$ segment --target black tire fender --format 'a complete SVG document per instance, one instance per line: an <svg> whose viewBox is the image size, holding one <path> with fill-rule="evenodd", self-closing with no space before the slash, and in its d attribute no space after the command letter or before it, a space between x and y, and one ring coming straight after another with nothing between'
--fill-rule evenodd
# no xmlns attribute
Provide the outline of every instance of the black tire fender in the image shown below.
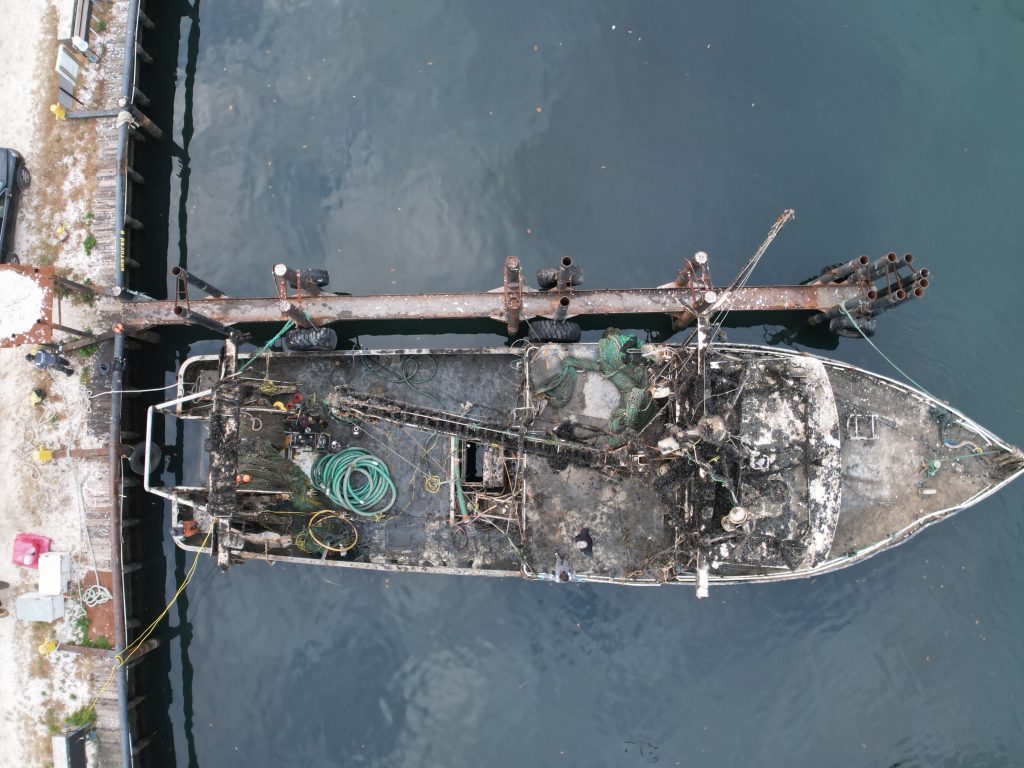
<svg viewBox="0 0 1024 768"><path fill-rule="evenodd" d="M539 343L551 342L558 343L576 343L580 341L582 331L580 325L571 321L560 322L550 319L543 318L529 322L529 341Z"/></svg>
<svg viewBox="0 0 1024 768"><path fill-rule="evenodd" d="M856 325L860 327L860 332L847 317L838 317L830 320L829 327L830 332L838 336L846 338L857 338L870 337L875 334L877 327L877 320L873 317L862 317L856 318Z"/></svg>

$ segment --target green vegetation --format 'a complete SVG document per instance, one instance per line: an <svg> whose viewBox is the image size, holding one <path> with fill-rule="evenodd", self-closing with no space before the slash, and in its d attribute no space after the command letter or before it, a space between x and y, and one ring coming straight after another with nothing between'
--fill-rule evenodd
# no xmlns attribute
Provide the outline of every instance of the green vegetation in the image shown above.
<svg viewBox="0 0 1024 768"><path fill-rule="evenodd" d="M84 222L88 232L83 241L83 246L87 255L91 254L97 243L96 239L91 232L91 228L95 217L94 213L90 210L84 215Z"/></svg>
<svg viewBox="0 0 1024 768"><path fill-rule="evenodd" d="M90 706L83 706L71 713L65 720L66 725L77 727L85 726L94 724L96 719L96 714L94 709Z"/></svg>
<svg viewBox="0 0 1024 768"><path fill-rule="evenodd" d="M94 725L96 719L95 709L90 705L80 707L62 719L58 713L58 707L51 699L47 704L42 721L50 735L56 735L60 733L67 727L75 728Z"/></svg>
<svg viewBox="0 0 1024 768"><path fill-rule="evenodd" d="M48 706L45 712L43 719L43 723L51 735L59 734L61 730L61 724L56 712L52 706Z"/></svg>
<svg viewBox="0 0 1024 768"><path fill-rule="evenodd" d="M55 284L55 291L60 299L69 298L72 303L76 305L85 305L91 307L95 305L96 295L92 293L86 293L73 289L67 288L59 284ZM82 278L76 273L71 272L67 270L60 270L59 274L63 277L88 287L93 287L93 281L88 277ZM86 248L88 252L92 248Z"/></svg>
<svg viewBox="0 0 1024 768"><path fill-rule="evenodd" d="M91 307L95 304L96 295L92 293L85 293L77 291L72 293L71 299L74 304L82 304ZM86 286L91 287L93 286L93 282L90 277L86 277L78 282Z"/></svg>
<svg viewBox="0 0 1024 768"><path fill-rule="evenodd" d="M97 639L93 640L89 638L89 631L91 624L91 620L85 615L81 615L75 622L74 626L78 630L79 636L77 644L84 647L103 649L109 650L113 647L107 637L101 635Z"/></svg>
<svg viewBox="0 0 1024 768"><path fill-rule="evenodd" d="M107 28L107 24L105 20L99 19L96 23L95 28L97 32L101 34L105 32Z"/></svg>

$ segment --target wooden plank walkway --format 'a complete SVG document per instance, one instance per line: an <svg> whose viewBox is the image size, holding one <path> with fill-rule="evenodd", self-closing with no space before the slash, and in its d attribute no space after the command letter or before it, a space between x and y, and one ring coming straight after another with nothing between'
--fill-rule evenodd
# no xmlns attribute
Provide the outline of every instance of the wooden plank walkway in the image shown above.
<svg viewBox="0 0 1024 768"><path fill-rule="evenodd" d="M113 285L118 234L115 230L117 155L117 128L115 118L95 118L94 122L96 142L88 209L94 214L91 230L97 244L90 255L94 262L89 272L97 285ZM111 541L111 516L115 500L111 485L111 470L107 457L78 459L87 470L80 473L86 510L86 524L99 570L111 571L113 546L121 544ZM100 110L115 108L122 89L128 0L116 0L108 6L98 6L107 24L104 55L97 64L86 64L94 78L91 92L99 97L85 108ZM94 694L109 682L96 704L96 727L100 766L122 766L122 740L129 736L121 733L117 681L110 673L115 662L111 657L89 657L91 688ZM107 397L92 401L92 409L87 419L89 435L101 445L107 445L111 418L110 404ZM113 573L111 578L122 579L122 573ZM109 344L103 348L109 358Z"/></svg>

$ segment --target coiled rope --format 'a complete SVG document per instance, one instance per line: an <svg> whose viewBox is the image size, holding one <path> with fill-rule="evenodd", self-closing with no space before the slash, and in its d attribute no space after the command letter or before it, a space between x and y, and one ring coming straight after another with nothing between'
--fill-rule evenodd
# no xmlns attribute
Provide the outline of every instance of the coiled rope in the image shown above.
<svg viewBox="0 0 1024 768"><path fill-rule="evenodd" d="M310 473L313 484L335 504L360 516L371 517L386 513L396 502L396 490L387 465L379 457L361 448L349 448L340 452L319 457L312 466Z"/></svg>
<svg viewBox="0 0 1024 768"><path fill-rule="evenodd" d="M312 515L307 525L295 538L295 543L298 548L309 554L322 555L326 552L343 554L353 549L358 542L358 531L353 523L333 510L320 510Z"/></svg>

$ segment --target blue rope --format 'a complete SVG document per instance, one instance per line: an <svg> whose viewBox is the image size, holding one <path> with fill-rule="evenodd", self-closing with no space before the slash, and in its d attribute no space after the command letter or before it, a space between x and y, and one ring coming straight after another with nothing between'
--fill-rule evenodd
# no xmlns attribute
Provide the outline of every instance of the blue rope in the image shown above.
<svg viewBox="0 0 1024 768"><path fill-rule="evenodd" d="M258 359L277 341L295 325L294 321L289 319L279 332L272 338L251 358L241 367L235 375L239 375L243 372Z"/></svg>
<svg viewBox="0 0 1024 768"><path fill-rule="evenodd" d="M875 351L900 374L917 389L936 400L939 400L914 380L881 351L862 330L857 322L847 309L845 299L839 306L840 310Z"/></svg>

